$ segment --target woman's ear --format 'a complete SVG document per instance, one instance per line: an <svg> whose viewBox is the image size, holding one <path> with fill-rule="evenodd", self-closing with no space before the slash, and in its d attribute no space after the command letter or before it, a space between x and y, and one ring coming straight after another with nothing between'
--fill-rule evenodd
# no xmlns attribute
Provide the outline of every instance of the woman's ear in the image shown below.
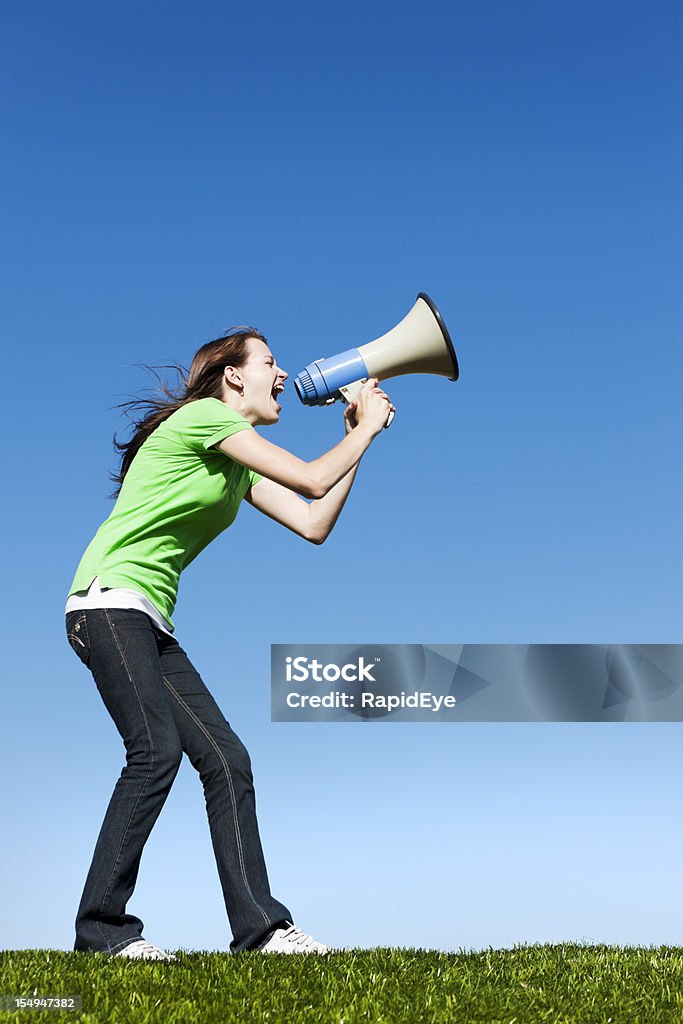
<svg viewBox="0 0 683 1024"><path fill-rule="evenodd" d="M239 390L243 390L244 385L241 373L238 368L231 366L226 366L224 369L224 379L227 384L232 386Z"/></svg>

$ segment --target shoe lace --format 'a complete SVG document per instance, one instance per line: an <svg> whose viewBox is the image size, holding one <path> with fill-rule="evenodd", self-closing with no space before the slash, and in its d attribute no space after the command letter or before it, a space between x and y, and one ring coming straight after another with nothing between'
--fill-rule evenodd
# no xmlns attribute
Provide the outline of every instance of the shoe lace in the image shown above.
<svg viewBox="0 0 683 1024"><path fill-rule="evenodd" d="M295 945L305 948L315 947L318 943L312 937L293 925L284 933L283 938Z"/></svg>
<svg viewBox="0 0 683 1024"><path fill-rule="evenodd" d="M151 959L167 959L167 954L163 951L148 941L142 940L142 944L136 946L136 951L140 957Z"/></svg>

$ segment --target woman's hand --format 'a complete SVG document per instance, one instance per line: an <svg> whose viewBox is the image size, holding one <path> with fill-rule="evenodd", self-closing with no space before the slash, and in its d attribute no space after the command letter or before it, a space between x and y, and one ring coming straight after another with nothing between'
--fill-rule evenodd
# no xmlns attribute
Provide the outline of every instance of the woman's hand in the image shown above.
<svg viewBox="0 0 683 1024"><path fill-rule="evenodd" d="M356 466L371 443L384 426L393 407L385 394L377 385L377 379L373 378L362 386L357 399L345 413L346 436L335 446L318 458L308 462L273 444L254 430L243 430L224 438L214 446L230 459L295 492L308 500L317 501L327 495Z"/></svg>
<svg viewBox="0 0 683 1024"><path fill-rule="evenodd" d="M352 402L345 408L344 417L345 433L348 434L358 425L355 416L356 402Z"/></svg>
<svg viewBox="0 0 683 1024"><path fill-rule="evenodd" d="M347 407L344 415L346 434L360 425L368 427L375 436L383 429L391 412L395 412L395 408L389 399L388 395L379 387L377 378L370 378L363 386L356 400Z"/></svg>

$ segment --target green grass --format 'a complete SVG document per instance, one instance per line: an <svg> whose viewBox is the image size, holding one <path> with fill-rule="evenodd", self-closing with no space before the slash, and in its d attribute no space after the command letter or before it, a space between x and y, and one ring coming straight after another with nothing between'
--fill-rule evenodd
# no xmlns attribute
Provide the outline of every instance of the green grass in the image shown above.
<svg viewBox="0 0 683 1024"><path fill-rule="evenodd" d="M1 1022L75 1021L120 1024L223 1024L234 1021L243 1024L354 1024L364 1022L419 1024L473 1022L485 1024L605 1024L683 1022L683 947L619 947L564 944L524 946L498 951L445 953L413 949L352 950L320 956L178 952L178 962L139 962L109 959L100 954L79 954L56 950L0 952L0 995L82 996L82 1011L0 1011Z"/></svg>

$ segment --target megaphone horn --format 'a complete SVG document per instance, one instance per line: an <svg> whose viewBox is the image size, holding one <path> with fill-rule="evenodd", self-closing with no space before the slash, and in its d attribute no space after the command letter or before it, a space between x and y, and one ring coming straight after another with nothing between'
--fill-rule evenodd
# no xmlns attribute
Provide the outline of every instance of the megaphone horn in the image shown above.
<svg viewBox="0 0 683 1024"><path fill-rule="evenodd" d="M459 376L459 367L454 347L443 319L431 298L425 292L420 292L413 307L400 323L388 332L373 341L331 357L317 360L307 365L295 378L294 383L299 398L305 405L325 405L340 399L349 402L354 401L364 382L371 376L383 380L400 375L416 373L436 374L455 382Z"/></svg>

